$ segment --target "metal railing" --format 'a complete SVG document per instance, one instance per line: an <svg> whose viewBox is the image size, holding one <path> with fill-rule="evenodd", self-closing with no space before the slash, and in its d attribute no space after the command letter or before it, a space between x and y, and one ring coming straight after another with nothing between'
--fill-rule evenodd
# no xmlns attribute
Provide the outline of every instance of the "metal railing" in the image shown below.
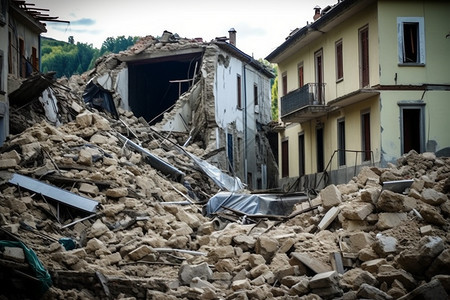
<svg viewBox="0 0 450 300"><path fill-rule="evenodd" d="M338 149L333 152L333 153L326 167L323 172L321 177L319 181L317 182L316 187L317 188L323 180L325 185L329 184L328 183L328 172L332 171L331 168L331 164L334 158L337 153L346 152L355 153L354 169L354 173L353 176L357 176L358 157L358 153L362 153L362 157L363 159L368 156L369 152L370 154L370 160L365 160L361 161L360 165L365 161L370 161L371 166L374 166L374 162L373 151L369 150L370 151L362 150L354 150Z"/></svg>
<svg viewBox="0 0 450 300"><path fill-rule="evenodd" d="M306 106L313 105L325 105L325 83L308 83L300 88L290 92L286 95L281 98L281 115L282 117L290 113L300 109Z"/></svg>

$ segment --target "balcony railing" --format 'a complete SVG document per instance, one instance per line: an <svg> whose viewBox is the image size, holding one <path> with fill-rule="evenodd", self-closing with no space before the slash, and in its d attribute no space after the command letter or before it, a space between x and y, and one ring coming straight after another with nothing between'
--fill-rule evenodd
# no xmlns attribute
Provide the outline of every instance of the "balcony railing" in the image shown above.
<svg viewBox="0 0 450 300"><path fill-rule="evenodd" d="M320 106L325 105L325 83L308 83L302 87L291 92L281 98L281 116L282 118L294 112L298 111L307 106Z"/></svg>

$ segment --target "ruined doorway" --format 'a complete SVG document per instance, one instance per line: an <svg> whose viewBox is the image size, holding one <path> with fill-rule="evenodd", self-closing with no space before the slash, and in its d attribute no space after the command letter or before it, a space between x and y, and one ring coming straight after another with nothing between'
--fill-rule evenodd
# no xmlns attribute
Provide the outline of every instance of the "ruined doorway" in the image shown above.
<svg viewBox="0 0 450 300"><path fill-rule="evenodd" d="M407 153L412 150L414 150L418 153L422 153L424 150L424 117L423 106L415 105L404 105L400 104L401 116L400 114L401 126L401 148L402 154Z"/></svg>
<svg viewBox="0 0 450 300"><path fill-rule="evenodd" d="M174 55L128 61L128 99L130 108L137 117L142 117L152 125L162 120L163 113L171 109L178 99L180 95L189 90L193 83L194 75L199 72L202 55L202 52L195 52L186 54Z"/></svg>
<svg viewBox="0 0 450 300"><path fill-rule="evenodd" d="M317 127L316 130L316 136L317 156L317 172L323 172L324 170L324 132L323 127Z"/></svg>

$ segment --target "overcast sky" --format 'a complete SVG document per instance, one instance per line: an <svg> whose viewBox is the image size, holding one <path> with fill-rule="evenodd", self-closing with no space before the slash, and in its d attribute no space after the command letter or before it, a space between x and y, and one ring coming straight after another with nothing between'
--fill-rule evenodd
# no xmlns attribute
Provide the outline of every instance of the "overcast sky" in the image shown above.
<svg viewBox="0 0 450 300"><path fill-rule="evenodd" d="M164 30L176 33L181 37L192 38L202 37L204 41L210 41L216 37L227 36L229 28L234 28L237 32L237 47L241 50L257 59L264 58L285 41L285 39L292 30L305 26L307 22L313 22L314 7L318 4L321 8L337 3L337 0L258 0L228 0L224 1L204 0L120 0L26 0L37 8L51 9L48 14L71 22L70 24L51 22L47 22L47 32L42 35L64 41L68 41L68 36L73 36L75 41L90 44L99 49L102 43L107 37L127 36L161 36Z"/></svg>

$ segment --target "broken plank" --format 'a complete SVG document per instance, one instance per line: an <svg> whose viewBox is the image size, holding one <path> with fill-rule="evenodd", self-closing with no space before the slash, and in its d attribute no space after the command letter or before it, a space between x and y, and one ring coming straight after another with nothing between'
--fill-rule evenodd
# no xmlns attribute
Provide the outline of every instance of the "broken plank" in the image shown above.
<svg viewBox="0 0 450 300"><path fill-rule="evenodd" d="M35 192L59 202L67 205L73 207L89 212L95 212L98 204L98 202L92 199L90 199L56 187L39 181L35 179L25 176L18 174L13 174L11 180L10 178L9 183L14 184L22 188Z"/></svg>
<svg viewBox="0 0 450 300"><path fill-rule="evenodd" d="M293 252L291 255L291 257L299 261L307 267L313 271L318 274L330 271L332 271L332 269L329 265L325 264L314 258L309 255L309 254L305 253Z"/></svg>

